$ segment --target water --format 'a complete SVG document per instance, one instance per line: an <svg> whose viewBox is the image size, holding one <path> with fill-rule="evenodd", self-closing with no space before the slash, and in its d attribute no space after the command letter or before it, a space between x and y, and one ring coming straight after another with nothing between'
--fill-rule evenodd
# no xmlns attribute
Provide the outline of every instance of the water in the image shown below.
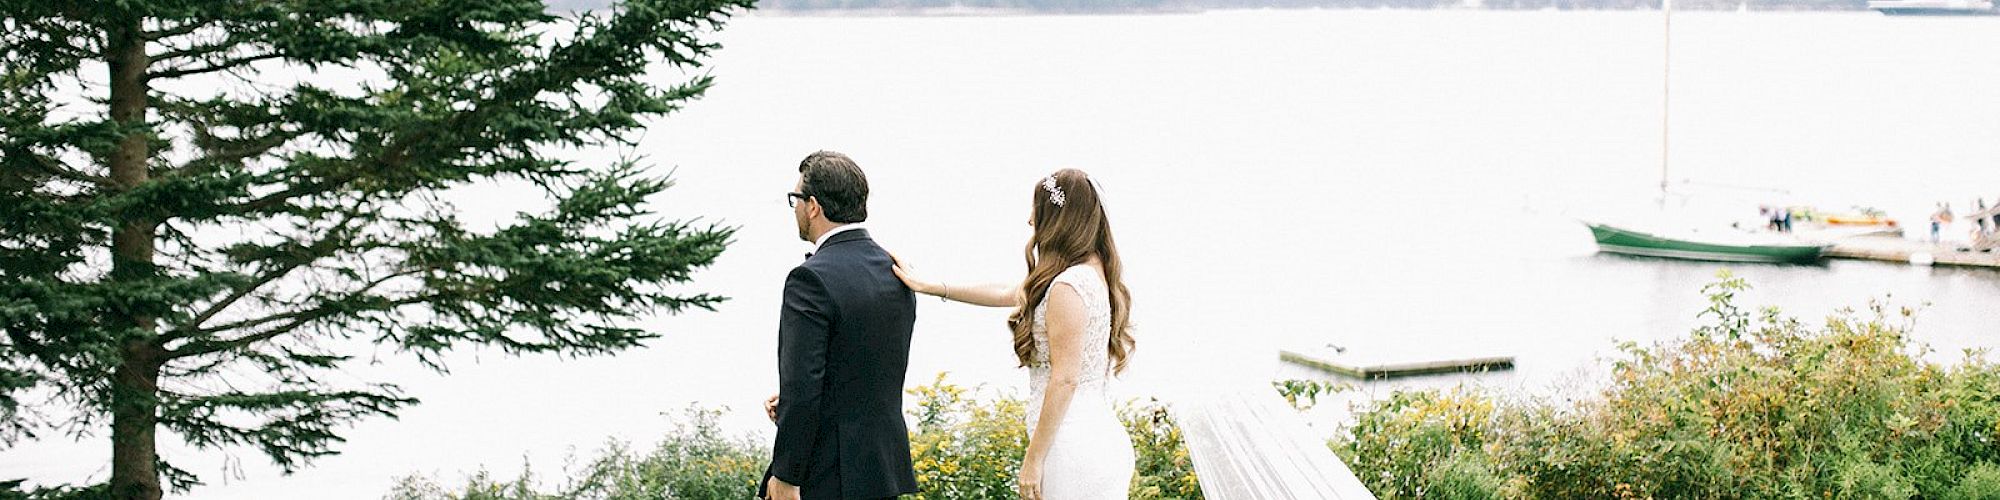
<svg viewBox="0 0 2000 500"><path fill-rule="evenodd" d="M1661 21L1657 12L1246 11L1182 15L1041 17L835 18L743 17L730 24L711 70L721 81L708 97L652 127L638 148L598 155L643 154L680 182L656 201L661 213L740 226L738 241L692 288L734 297L717 311L650 320L666 338L615 358L509 358L492 351L460 351L449 378L428 374L384 348L343 375L357 381L394 381L425 401L396 420L372 419L347 432L342 454L285 477L250 450L230 456L167 444L168 458L211 483L188 495L199 498L350 498L379 496L397 475L427 472L451 482L483 465L508 478L526 461L545 474L615 438L649 442L687 405L726 406L729 429L769 434L758 404L776 388L774 328L782 275L804 252L784 203L802 156L821 147L850 153L871 175L874 236L932 278L955 282L1018 279L1029 195L1039 177L1061 167L1082 167L1101 180L1127 265L1142 342L1132 377L1144 380L1189 364L1234 366L1257 377L1313 376L1274 361L1277 346L1333 342L1375 357L1516 354L1515 372L1364 386L1364 396L1398 386L1473 383L1520 393L1589 386L1617 340L1650 341L1678 336L1697 324L1701 285L1726 266L1755 284L1745 303L1777 305L1808 320L1879 297L1924 308L1917 333L1946 362L1964 348L2000 346L2000 273L1853 262L1808 266L1723 265L1596 255L1586 230L1569 219L1646 199L1659 179ZM2000 33L1992 19L1899 19L1867 13L1685 13L1674 16L1673 177L1705 183L1782 188L1828 206L1870 205L1914 223L1937 202L2000 197ZM919 384L946 370L954 381L1011 390L1026 378L1013 364L1002 311L924 300L909 381ZM57 438L0 452L0 472L46 482L102 480L109 449L101 435L76 444ZM523 204L514 187L462 192L468 220L503 220ZM1724 197L1753 198L1767 193L1723 189Z"/></svg>

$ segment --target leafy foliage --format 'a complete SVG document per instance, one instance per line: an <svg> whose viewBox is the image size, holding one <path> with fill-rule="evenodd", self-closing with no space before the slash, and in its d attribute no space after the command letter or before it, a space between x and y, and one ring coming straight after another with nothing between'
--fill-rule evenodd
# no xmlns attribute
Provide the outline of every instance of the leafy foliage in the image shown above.
<svg viewBox="0 0 2000 500"><path fill-rule="evenodd" d="M768 450L745 437L728 437L717 426L718 411L689 408L684 413L686 419L677 422L671 432L650 453L635 454L626 443L612 442L602 454L569 475L565 483L548 492L540 492L534 472L526 469L513 480L495 480L487 471L478 471L463 484L448 490L427 477L413 476L402 478L387 498L398 500L450 499L461 500L650 499L687 499L744 498L753 493L769 456Z"/></svg>
<svg viewBox="0 0 2000 500"><path fill-rule="evenodd" d="M1123 407L1120 412L1134 445L1135 457L1135 476L1131 491L1132 498L1149 499L1199 499L1203 496L1180 428L1172 422L1166 408L1159 401L1150 400L1145 403Z"/></svg>
<svg viewBox="0 0 2000 500"><path fill-rule="evenodd" d="M1981 498L1992 493L2000 451L2000 369L1972 351L1963 362L1948 367L1926 362L1908 337L1915 311L1872 304L1865 314L1844 310L1815 330L1770 308L1753 313L1736 306L1736 295L1748 284L1727 274L1705 289L1711 306L1701 315L1711 321L1686 338L1650 346L1624 345L1609 387L1598 397L1576 402L1507 401L1473 389L1401 392L1363 411L1351 431L1332 444L1382 498L1450 497L1493 498Z"/></svg>
<svg viewBox="0 0 2000 500"><path fill-rule="evenodd" d="M689 411L691 424L678 426L654 453L635 458L619 444L577 471L552 491L544 492L529 471L512 480L496 480L483 471L456 487L446 488L429 479L415 476L404 478L388 497L397 500L539 500L565 498L740 498L754 492L769 457L768 449L743 439L729 439L714 429L714 412ZM1014 499L1018 468L1026 447L1025 406L1023 401L949 383L941 373L932 384L909 389L916 402L909 414L916 424L911 431L913 465L922 491L912 499ZM1198 499L1202 497L1179 431L1167 420L1165 409L1154 403L1124 407L1120 413L1134 441L1137 465L1132 490L1136 499Z"/></svg>
<svg viewBox="0 0 2000 500"><path fill-rule="evenodd" d="M912 388L907 392L916 398L916 409L909 413L916 419L911 434L913 464L921 491L915 499L1004 498L1015 496L1020 461L1026 450L1028 432L1025 426L1026 404L1017 398L990 396L986 402L976 398L977 391L946 382L946 374L940 373L931 385Z"/></svg>
<svg viewBox="0 0 2000 500"><path fill-rule="evenodd" d="M1016 398L986 394L947 382L943 373L931 384L909 390L917 399L916 409L910 413L917 425L911 430L914 464L922 492L914 498L947 499L1015 498L1018 470L1027 445L1026 403ZM1180 432L1157 402L1122 406L1119 413L1135 446L1135 471L1131 497L1143 499L1197 499L1202 497Z"/></svg>

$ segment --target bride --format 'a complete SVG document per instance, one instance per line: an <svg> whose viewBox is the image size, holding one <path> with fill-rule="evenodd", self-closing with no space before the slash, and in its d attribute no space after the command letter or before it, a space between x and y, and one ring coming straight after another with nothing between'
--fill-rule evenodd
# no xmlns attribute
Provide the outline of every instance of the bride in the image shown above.
<svg viewBox="0 0 2000 500"><path fill-rule="evenodd" d="M1105 387L1110 378L1123 370L1135 343L1128 326L1129 293L1121 279L1120 259L1095 185L1082 170L1063 169L1041 180L1034 189L1031 223L1034 233L1024 252L1028 273L1023 283L971 285L925 282L899 261L894 270L911 290L957 302L1016 309L1009 319L1017 357L1030 373L1031 399L1026 413L1029 441L1019 474L1019 493L1023 499L1075 500L1126 499L1134 470L1132 442L1119 419Z"/></svg>

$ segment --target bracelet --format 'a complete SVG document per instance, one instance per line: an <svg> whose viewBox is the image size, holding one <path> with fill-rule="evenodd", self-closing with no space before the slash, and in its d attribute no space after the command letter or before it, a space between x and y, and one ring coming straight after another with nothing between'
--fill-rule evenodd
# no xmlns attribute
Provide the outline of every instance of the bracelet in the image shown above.
<svg viewBox="0 0 2000 500"><path fill-rule="evenodd" d="M941 292L938 296L941 302L948 302L951 300L948 298L949 290L949 285L944 283L939 283L943 290Z"/></svg>

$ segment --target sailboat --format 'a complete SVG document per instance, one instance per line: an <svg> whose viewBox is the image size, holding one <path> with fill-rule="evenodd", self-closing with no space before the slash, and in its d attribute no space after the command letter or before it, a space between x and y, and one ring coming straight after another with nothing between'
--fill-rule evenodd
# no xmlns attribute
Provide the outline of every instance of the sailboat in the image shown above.
<svg viewBox="0 0 2000 500"><path fill-rule="evenodd" d="M1657 231L1651 232L1607 224L1586 221L1601 252L1695 260L1737 262L1808 263L1819 261L1830 245L1804 242L1775 236L1744 233L1734 238L1709 235L1672 234Z"/></svg>
<svg viewBox="0 0 2000 500"><path fill-rule="evenodd" d="M1704 233L1697 230L1672 231L1657 229L1643 229L1639 226L1586 220L1582 221L1591 231L1601 252L1658 257L1712 261L1745 262L1808 263L1820 260L1830 244L1804 242L1787 236L1741 232ZM1671 0L1663 0L1664 62L1663 78L1660 207L1664 212L1668 194L1670 90L1671 48Z"/></svg>

